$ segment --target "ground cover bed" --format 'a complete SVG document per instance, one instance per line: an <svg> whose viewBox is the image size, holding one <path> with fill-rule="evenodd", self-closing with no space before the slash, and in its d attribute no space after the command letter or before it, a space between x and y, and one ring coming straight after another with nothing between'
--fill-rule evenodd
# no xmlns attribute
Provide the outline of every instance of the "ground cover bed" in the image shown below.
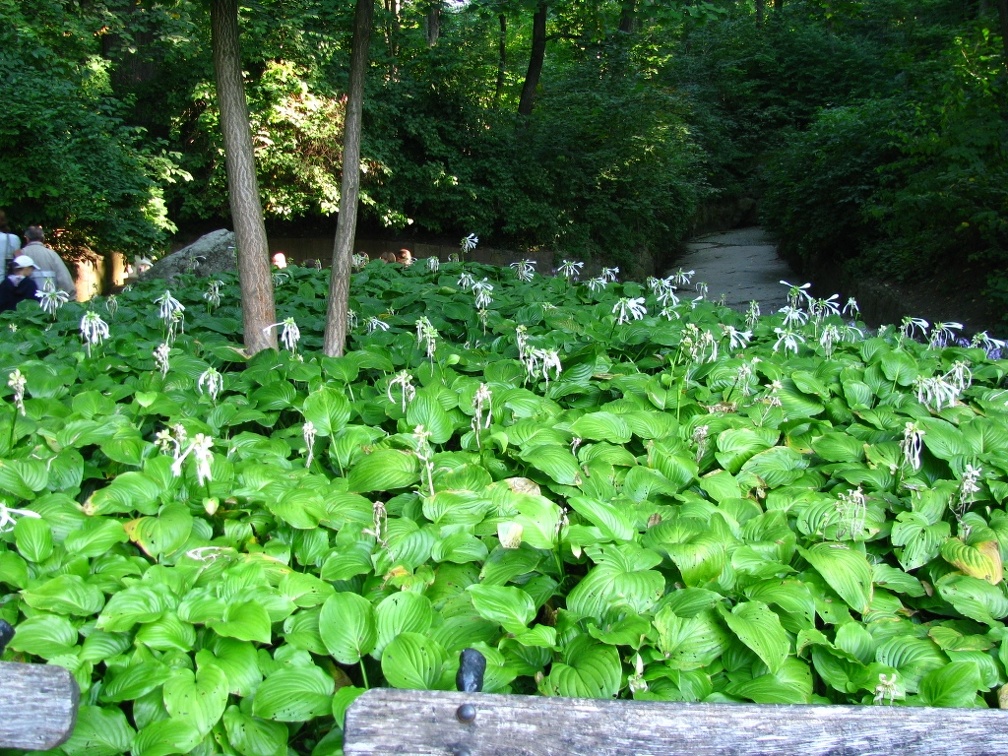
<svg viewBox="0 0 1008 756"><path fill-rule="evenodd" d="M971 706L1008 706L1004 560L1008 552L1008 363L994 339L912 319L871 333L857 321L856 303L808 297L806 288L788 284L790 305L778 313L736 312L709 301L688 271L643 283L619 282L616 269L589 279L573 261L546 277L524 262L505 268L430 259L407 268L360 260L351 285L349 350L338 359L321 355L327 273L294 267L275 273L280 351L244 356L237 282L186 276L168 291L156 280L81 306L50 295L1 317L0 372L8 387L0 421L0 616L18 628L4 658L67 666L83 690L78 727L61 754L265 754L339 752L345 708L368 686L453 689L461 649L475 647L487 658L485 691L675 701Z"/></svg>

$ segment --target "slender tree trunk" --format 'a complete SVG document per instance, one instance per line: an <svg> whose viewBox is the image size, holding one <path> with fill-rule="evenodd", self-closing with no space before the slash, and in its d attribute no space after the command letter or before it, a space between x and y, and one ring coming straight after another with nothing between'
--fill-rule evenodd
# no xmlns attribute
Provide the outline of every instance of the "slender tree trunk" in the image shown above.
<svg viewBox="0 0 1008 756"><path fill-rule="evenodd" d="M373 22L373 0L356 0L356 6L350 66L350 84L344 128L340 206L334 244L323 351L328 356L340 356L344 353L347 329L348 298L359 195L362 116L365 76L368 64L368 53Z"/></svg>
<svg viewBox="0 0 1008 756"><path fill-rule="evenodd" d="M637 0L623 0L621 7L621 12L619 26L619 30L630 35L636 31L638 26L636 13L637 9Z"/></svg>
<svg viewBox="0 0 1008 756"><path fill-rule="evenodd" d="M533 33L529 64L519 103L518 113L523 116L530 116L534 106L535 94L541 75L545 54L548 7L546 0L539 0L533 19Z"/></svg>
<svg viewBox="0 0 1008 756"><path fill-rule="evenodd" d="M499 104L502 96L504 87L506 70L507 32L507 23L505 14L498 15L499 27L498 49L499 53L497 74L494 98L495 104Z"/></svg>
<svg viewBox="0 0 1008 756"><path fill-rule="evenodd" d="M235 234L237 260L241 291L245 349L250 355L266 349L275 349L277 345L276 330L268 327L275 323L275 304L267 240L257 179L248 108L242 78L238 18L238 0L211 0L212 46L221 126L225 148L230 204Z"/></svg>
<svg viewBox="0 0 1008 756"><path fill-rule="evenodd" d="M764 21L765 15L765 8L766 0L755 0L755 7L756 21L758 25L762 25Z"/></svg>
<svg viewBox="0 0 1008 756"><path fill-rule="evenodd" d="M436 45L439 39L441 27L442 0L432 0L428 9L426 20L426 33L428 46L432 47Z"/></svg>

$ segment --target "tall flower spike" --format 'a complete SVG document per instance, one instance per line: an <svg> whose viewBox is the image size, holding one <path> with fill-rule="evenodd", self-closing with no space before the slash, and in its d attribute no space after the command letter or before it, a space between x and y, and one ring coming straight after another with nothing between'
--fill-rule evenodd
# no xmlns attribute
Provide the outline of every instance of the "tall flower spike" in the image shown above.
<svg viewBox="0 0 1008 756"><path fill-rule="evenodd" d="M416 396L416 390L412 384L413 377L407 371L403 370L398 373L389 383L386 394L390 402L395 404L396 402L392 392L393 387L399 385L401 393L401 408L405 413L407 404Z"/></svg>
<svg viewBox="0 0 1008 756"><path fill-rule="evenodd" d="M201 374L198 380L197 387L199 393L209 395L212 401L216 402L217 397L223 386L224 379L222 374L212 366Z"/></svg>
<svg viewBox="0 0 1008 756"><path fill-rule="evenodd" d="M424 346L427 359L433 359L436 350L437 340L439 335L437 331L426 316L423 316L416 321L417 346Z"/></svg>
<svg viewBox="0 0 1008 756"><path fill-rule="evenodd" d="M159 316L167 325L175 312L182 312L186 309L179 301L172 296L169 290L166 290L162 296L153 301L159 306Z"/></svg>
<svg viewBox="0 0 1008 756"><path fill-rule="evenodd" d="M478 309L486 309L493 302L491 293L495 287L489 283L486 277L480 281L473 284L472 290L475 296L475 304Z"/></svg>
<svg viewBox="0 0 1008 756"><path fill-rule="evenodd" d="M612 313L617 315L617 324L621 325L632 320L641 320L646 316L647 312L643 297L633 298L628 298L624 297L619 299L612 309Z"/></svg>
<svg viewBox="0 0 1008 756"><path fill-rule="evenodd" d="M480 429L489 429L491 423L492 415L491 403L492 393L485 383L481 383L473 398L473 402L474 414L472 422L472 427L476 440L478 449L480 446Z"/></svg>
<svg viewBox="0 0 1008 756"><path fill-rule="evenodd" d="M202 296L207 303L208 312L212 312L215 308L219 306L221 301L220 292L222 281L218 280L213 280L209 282L207 290Z"/></svg>
<svg viewBox="0 0 1008 756"><path fill-rule="evenodd" d="M69 296L66 292L52 288L51 279L46 278L45 282L42 290L36 291L35 295L40 301L40 305L43 310L55 320L56 312L69 300Z"/></svg>
<svg viewBox="0 0 1008 756"><path fill-rule="evenodd" d="M8 386L14 390L14 403L21 415L25 416L26 412L24 403L24 399L27 381L19 369L16 369L9 374Z"/></svg>
<svg viewBox="0 0 1008 756"><path fill-rule="evenodd" d="M460 244L460 248L463 255L467 254L475 249L479 242L478 238L473 232L467 236L462 238Z"/></svg>
<svg viewBox="0 0 1008 756"><path fill-rule="evenodd" d="M306 421L302 427L302 432L306 447L306 458L305 467L309 468L313 460L314 452L314 448L317 432L314 424L310 421Z"/></svg>
<svg viewBox="0 0 1008 756"><path fill-rule="evenodd" d="M584 263L579 261L571 261L564 259L557 271L562 276L569 281L577 281L584 266Z"/></svg>
<svg viewBox="0 0 1008 756"><path fill-rule="evenodd" d="M533 280L534 276L536 261L527 259L517 262L511 263L510 266L515 272L516 278L523 282L529 282Z"/></svg>
<svg viewBox="0 0 1008 756"><path fill-rule="evenodd" d="M426 267L429 272L436 273L438 272L440 266L440 262L438 256L432 256L426 259Z"/></svg>
<svg viewBox="0 0 1008 756"><path fill-rule="evenodd" d="M169 367L169 363L170 347L168 342L161 343L154 351L153 355L156 365L163 378L166 377Z"/></svg>

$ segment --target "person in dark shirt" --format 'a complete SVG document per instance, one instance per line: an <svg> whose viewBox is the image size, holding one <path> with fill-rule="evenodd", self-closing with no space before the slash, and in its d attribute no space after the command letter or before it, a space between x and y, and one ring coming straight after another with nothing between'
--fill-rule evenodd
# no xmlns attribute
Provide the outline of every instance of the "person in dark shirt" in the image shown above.
<svg viewBox="0 0 1008 756"><path fill-rule="evenodd" d="M26 299L35 300L37 286L31 275L37 268L33 259L26 255L19 255L11 262L11 272L0 283L0 311L14 310L18 303Z"/></svg>

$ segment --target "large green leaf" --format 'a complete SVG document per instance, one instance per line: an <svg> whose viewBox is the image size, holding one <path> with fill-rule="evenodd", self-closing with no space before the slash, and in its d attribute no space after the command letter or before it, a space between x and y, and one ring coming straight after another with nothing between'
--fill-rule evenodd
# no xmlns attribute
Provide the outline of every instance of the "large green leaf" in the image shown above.
<svg viewBox="0 0 1008 756"><path fill-rule="evenodd" d="M349 402L341 391L329 386L323 386L309 394L305 399L302 410L305 420L312 423L317 434L324 437L334 436L346 426L351 416L351 406Z"/></svg>
<svg viewBox="0 0 1008 756"><path fill-rule="evenodd" d="M385 648L381 658L382 671L386 679L392 686L397 688L429 690L436 689L441 680L448 661L447 653L437 642L423 634L405 631L392 640Z"/></svg>
<svg viewBox="0 0 1008 756"><path fill-rule="evenodd" d="M289 730L282 722L271 721L243 713L238 706L231 706L224 712L223 719L229 745L244 756L276 756L286 753Z"/></svg>
<svg viewBox="0 0 1008 756"><path fill-rule="evenodd" d="M729 611L723 604L717 604L718 610L733 633L766 664L772 674L776 674L787 656L790 646L790 642L778 616L764 603L757 601L751 601L738 604Z"/></svg>
<svg viewBox="0 0 1008 756"><path fill-rule="evenodd" d="M252 714L257 717L283 722L303 722L329 713L331 706L330 700L335 689L333 678L322 669L314 665L304 666L282 666L260 683L252 703Z"/></svg>
<svg viewBox="0 0 1008 756"><path fill-rule="evenodd" d="M406 419L411 429L421 425L430 435L429 442L436 444L444 444L452 437L455 427L452 415L447 412L438 400L437 392L428 386L418 391L407 407Z"/></svg>
<svg viewBox="0 0 1008 756"><path fill-rule="evenodd" d="M708 609L687 617L682 613L677 613L671 605L666 605L655 616L653 622L658 634L657 645L668 665L674 669L685 670L705 668L717 659L732 643L731 637L717 621L715 611Z"/></svg>
<svg viewBox="0 0 1008 756"><path fill-rule="evenodd" d="M997 586L979 578L951 573L935 581L935 588L940 596L964 616L989 625L996 625L995 621L1008 617L1008 597L1005 593L1005 585L1003 581Z"/></svg>
<svg viewBox="0 0 1008 756"><path fill-rule="evenodd" d="M412 486L420 481L420 468L416 456L411 452L389 449L379 449L365 456L355 463L348 475L348 485L349 491L357 493L376 491L387 491Z"/></svg>
<svg viewBox="0 0 1008 756"><path fill-rule="evenodd" d="M633 539L637 532L632 512L626 507L618 507L614 504L585 497L569 497L568 502L575 511L601 530L604 537L618 541L628 541Z"/></svg>
<svg viewBox="0 0 1008 756"><path fill-rule="evenodd" d="M570 432L576 437L599 441L607 441L617 444L625 444L629 442L631 437L631 430L625 419L620 416L604 411L589 412L577 418L570 426Z"/></svg>
<svg viewBox="0 0 1008 756"><path fill-rule="evenodd" d="M398 635L405 632L426 633L432 625L434 614L430 599L424 595L414 592L402 591L390 595L381 601L375 609L378 638L372 654L375 658L380 658L385 647Z"/></svg>
<svg viewBox="0 0 1008 756"><path fill-rule="evenodd" d="M165 707L171 717L188 722L195 726L201 735L206 735L220 719L226 707L228 698L228 681L224 671L213 665L204 665L199 668L195 674L186 669L175 669L171 677L165 682L163 691Z"/></svg>
<svg viewBox="0 0 1008 756"><path fill-rule="evenodd" d="M615 647L599 643L587 635L578 635L564 647L562 662L556 662L552 665L550 673L540 685L540 690L548 695L582 698L612 698L618 693L622 680L622 668L618 652Z"/></svg>
<svg viewBox="0 0 1008 756"><path fill-rule="evenodd" d="M342 664L356 664L361 658L374 650L378 639L377 621L374 608L368 600L358 594L347 592L340 592L326 600L322 607L319 619L319 631L329 653Z"/></svg>
<svg viewBox="0 0 1008 756"><path fill-rule="evenodd" d="M510 586L479 584L473 584L466 587L476 610L484 619L499 623L507 632L517 633L526 629L536 613L536 607L531 597L524 591L519 588Z"/></svg>
<svg viewBox="0 0 1008 756"><path fill-rule="evenodd" d="M961 708L971 707L974 703L978 692L984 688L978 666L972 662L953 662L945 666L930 672L921 679L918 690L922 703L927 706Z"/></svg>
<svg viewBox="0 0 1008 756"><path fill-rule="evenodd" d="M798 551L847 604L851 608L860 613L864 613L871 602L873 585L872 580L872 568L864 554L840 543L818 543L806 549L798 547Z"/></svg>
<svg viewBox="0 0 1008 756"><path fill-rule="evenodd" d="M136 733L128 722L124 713L117 707L102 707L84 704L78 709L76 723L70 738L61 748L68 756L118 756L129 751Z"/></svg>
<svg viewBox="0 0 1008 756"><path fill-rule="evenodd" d="M58 575L21 592L21 596L27 604L37 610L48 611L58 614L77 616L87 616L97 614L105 604L105 598L101 591L77 575Z"/></svg>
<svg viewBox="0 0 1008 756"><path fill-rule="evenodd" d="M557 483L564 485L578 485L581 478L581 471L576 459L569 449L563 446L548 444L543 444L522 449L519 457L534 468L544 473Z"/></svg>

